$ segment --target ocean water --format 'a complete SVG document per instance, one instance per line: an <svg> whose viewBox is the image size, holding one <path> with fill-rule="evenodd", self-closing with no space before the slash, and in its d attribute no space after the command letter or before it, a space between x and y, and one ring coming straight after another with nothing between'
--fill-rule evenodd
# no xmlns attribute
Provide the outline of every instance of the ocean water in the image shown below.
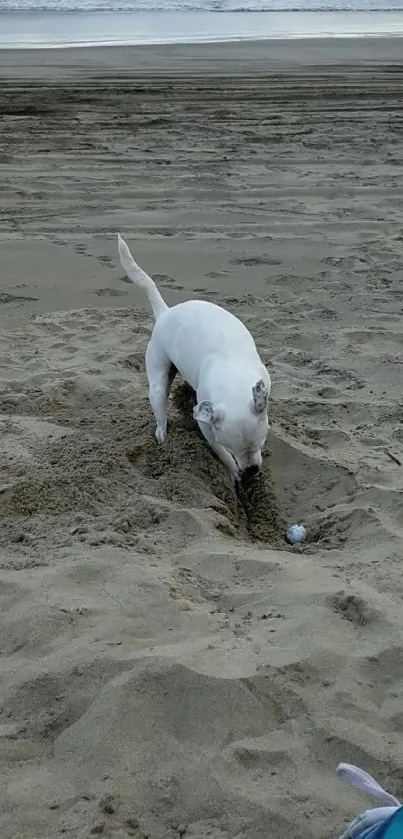
<svg viewBox="0 0 403 839"><path fill-rule="evenodd" d="M79 46L181 43L248 40L273 38L403 36L403 0L0 0L0 48L39 48Z"/></svg>

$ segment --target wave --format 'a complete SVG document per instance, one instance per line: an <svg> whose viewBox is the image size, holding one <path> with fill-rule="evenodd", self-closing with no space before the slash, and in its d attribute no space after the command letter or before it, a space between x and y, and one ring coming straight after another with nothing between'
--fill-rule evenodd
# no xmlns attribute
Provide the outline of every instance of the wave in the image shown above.
<svg viewBox="0 0 403 839"><path fill-rule="evenodd" d="M387 0L384 6L380 0L336 0L326 2L319 0L300 0L297 6L295 0L274 0L270 3L266 0L159 0L103 0L38 0L0 0L0 12L100 12L116 13L129 12L202 12L232 13L275 12L394 12L403 11L403 0Z"/></svg>

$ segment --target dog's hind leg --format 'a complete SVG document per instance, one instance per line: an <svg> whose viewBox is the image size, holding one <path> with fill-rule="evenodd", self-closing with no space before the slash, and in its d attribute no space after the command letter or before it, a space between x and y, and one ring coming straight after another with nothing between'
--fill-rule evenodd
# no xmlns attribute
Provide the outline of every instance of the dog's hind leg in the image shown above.
<svg viewBox="0 0 403 839"><path fill-rule="evenodd" d="M236 482L240 480L239 470L235 461L231 454L221 445L215 441L211 428L205 423L200 422L198 425L203 435L217 456L226 467L234 482Z"/></svg>
<svg viewBox="0 0 403 839"><path fill-rule="evenodd" d="M167 408L168 398L173 379L177 371L168 358L157 347L151 338L146 353L146 368L149 385L149 399L157 425L155 435L158 443L162 443L166 437L167 425Z"/></svg>

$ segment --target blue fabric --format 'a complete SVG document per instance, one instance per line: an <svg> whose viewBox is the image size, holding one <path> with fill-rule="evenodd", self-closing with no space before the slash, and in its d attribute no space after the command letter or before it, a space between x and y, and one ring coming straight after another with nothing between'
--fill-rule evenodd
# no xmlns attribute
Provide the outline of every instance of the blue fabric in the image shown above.
<svg viewBox="0 0 403 839"><path fill-rule="evenodd" d="M386 830L384 834L384 839L403 839L403 805L389 820L389 825L387 825Z"/></svg>
<svg viewBox="0 0 403 839"><path fill-rule="evenodd" d="M383 822L373 826L364 831L356 839L403 839L403 805L391 816Z"/></svg>

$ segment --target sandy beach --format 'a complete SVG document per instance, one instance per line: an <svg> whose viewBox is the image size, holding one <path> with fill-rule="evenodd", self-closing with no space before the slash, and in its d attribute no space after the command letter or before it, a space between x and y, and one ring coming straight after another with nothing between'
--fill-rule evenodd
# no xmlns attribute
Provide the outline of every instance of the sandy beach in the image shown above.
<svg viewBox="0 0 403 839"><path fill-rule="evenodd" d="M0 541L0 834L3 839L107 838L166 839L334 839L368 802L335 779L338 761L358 763L397 796L403 797L403 507L403 284L403 43L397 38L111 49L0 52L0 328L1 518ZM195 431L187 395L179 382L174 390L166 445L156 447L143 358L152 323L144 296L123 278L116 252L116 232L122 232L141 265L152 274L170 305L189 297L209 299L227 307L245 321L272 376L271 427L261 475L249 493L236 494L224 470ZM284 543L284 525L304 520L309 538L301 548Z"/></svg>

